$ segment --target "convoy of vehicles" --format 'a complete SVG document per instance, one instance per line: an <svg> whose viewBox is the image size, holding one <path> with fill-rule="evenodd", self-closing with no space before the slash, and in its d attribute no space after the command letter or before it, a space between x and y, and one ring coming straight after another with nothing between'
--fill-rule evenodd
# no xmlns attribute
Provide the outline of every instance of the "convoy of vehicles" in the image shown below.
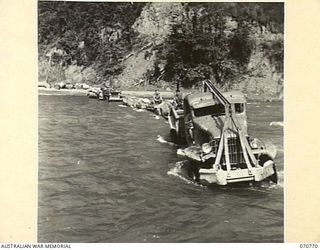
<svg viewBox="0 0 320 250"><path fill-rule="evenodd" d="M104 87L100 88L96 87L97 88L90 88L88 91L87 96L90 98L98 99L103 101L104 100L108 101L109 102L121 102L123 101L123 97L122 96L121 91L115 90L111 88L108 88Z"/></svg>
<svg viewBox="0 0 320 250"><path fill-rule="evenodd" d="M269 154L263 143L259 139L248 136L246 109L246 100L244 96L241 92L231 92L221 93L209 79L203 82L203 92L197 93L189 94L182 99L181 93L178 88L173 102L169 103L168 113L162 110L169 102L163 101L160 94L156 89L152 101L150 99L146 108L168 119L172 141L179 144L188 146L181 151L183 155L188 158L192 166L192 171L188 173L195 181L203 183L215 183L219 185L226 185L231 183L246 182L259 182L263 180L269 180L277 183L277 174L273 156ZM98 87L88 89L87 96L90 98L95 98L99 100L116 101L123 101L121 91L117 91L110 87ZM66 87L55 84L61 88ZM139 107L139 102L134 106Z"/></svg>

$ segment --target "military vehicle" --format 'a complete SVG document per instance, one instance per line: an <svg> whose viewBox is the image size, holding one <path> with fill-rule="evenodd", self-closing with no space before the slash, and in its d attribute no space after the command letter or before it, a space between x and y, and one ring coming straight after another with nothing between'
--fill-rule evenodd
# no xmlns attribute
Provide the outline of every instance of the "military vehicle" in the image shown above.
<svg viewBox="0 0 320 250"><path fill-rule="evenodd" d="M231 92L221 93L209 79L203 82L204 90L202 93L190 94L184 98L183 108L183 112L176 110L172 107L168 118L171 131L170 132L173 139L184 142L189 146L181 152L193 162L193 178L197 181L203 183L215 183L219 185L225 185L238 182L259 182L266 179L277 183L277 174L273 156L269 154L265 146L259 139L249 136L247 131L246 100L244 96L241 92Z"/></svg>

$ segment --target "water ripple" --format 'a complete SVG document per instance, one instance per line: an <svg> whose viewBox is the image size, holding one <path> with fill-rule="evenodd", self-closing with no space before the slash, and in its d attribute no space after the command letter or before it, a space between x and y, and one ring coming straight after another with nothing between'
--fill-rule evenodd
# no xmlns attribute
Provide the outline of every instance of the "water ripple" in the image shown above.
<svg viewBox="0 0 320 250"><path fill-rule="evenodd" d="M184 177L179 168L179 156L177 156L177 145L172 144L169 139L169 129L167 124L150 116L150 112L138 112L115 103L104 103L82 97L56 96L39 96L39 178L38 241L43 242L279 242L283 241L283 190L282 185L239 188L217 187L203 187ZM249 129L250 134L268 141L278 149L276 160L281 182L283 183L283 150L283 127L274 128L268 125L273 121L283 121L282 105L278 103L271 103L265 108L263 102L248 106L249 124L254 123Z"/></svg>

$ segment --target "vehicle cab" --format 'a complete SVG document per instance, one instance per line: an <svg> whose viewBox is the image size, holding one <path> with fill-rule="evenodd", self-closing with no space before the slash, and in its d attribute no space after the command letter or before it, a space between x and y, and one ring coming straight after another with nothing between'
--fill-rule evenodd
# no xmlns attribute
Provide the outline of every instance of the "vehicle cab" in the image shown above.
<svg viewBox="0 0 320 250"><path fill-rule="evenodd" d="M247 130L246 100L243 94L235 91L223 93L216 89L211 82L205 82L204 85L211 90L187 95L184 100L184 111L183 120L184 134L188 147L182 150L184 155L195 163L192 171L194 175L195 180L210 183L216 183L220 185L227 185L228 183L257 181L258 182L267 179L277 183L277 178L275 166L272 156L267 151L264 145L259 139L248 136Z"/></svg>
<svg viewBox="0 0 320 250"><path fill-rule="evenodd" d="M201 145L215 138L220 138L226 117L224 105L214 98L213 94L209 92L202 92L204 93L192 94L185 97L184 102L184 120L186 140L189 145L196 144ZM244 134L247 135L246 99L241 92L227 92L223 94L230 103L233 116L236 119Z"/></svg>

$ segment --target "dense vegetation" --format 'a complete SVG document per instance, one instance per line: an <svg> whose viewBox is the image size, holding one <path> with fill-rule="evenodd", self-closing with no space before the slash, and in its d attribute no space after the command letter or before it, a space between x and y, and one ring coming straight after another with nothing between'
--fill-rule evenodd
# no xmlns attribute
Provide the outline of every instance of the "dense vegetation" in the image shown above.
<svg viewBox="0 0 320 250"><path fill-rule="evenodd" d="M62 59L64 65L92 66L103 76L110 74L117 74L121 70L120 65L120 60L132 47L132 41L134 34L131 27L135 20L139 15L144 3L137 3L133 4L127 3L99 3L87 2L83 3L77 2L58 2L60 1L44 2L40 1L38 6L39 24L38 26L39 56L44 56L48 49L55 47L66 52Z"/></svg>
<svg viewBox="0 0 320 250"><path fill-rule="evenodd" d="M229 81L245 72L254 46L254 37L250 36L253 27L266 27L274 32L283 33L283 4L249 3L188 3L186 6L187 17L184 21L173 26L173 31L167 43L161 47L161 55L163 59L167 60L166 69L166 79L169 80L176 77L180 78L184 84L190 86L201 79L208 78L212 78L219 84ZM283 42L270 45L265 43L265 51L269 52L270 59L282 70L283 56ZM227 27L226 17L231 17L237 21L236 27Z"/></svg>
<svg viewBox="0 0 320 250"><path fill-rule="evenodd" d="M268 32L283 34L284 17L284 5L280 3L182 3L181 18L172 23L171 33L164 42L153 47L157 56L153 72L148 75L151 84L161 75L162 79L169 82L180 79L187 88L204 78L211 78L219 84L229 82L243 74L247 73L250 56L257 46L255 32L262 32L265 28ZM55 81L68 78L67 72L70 72L72 67L79 71L95 72L91 82L98 82L115 77L123 71L123 60L135 49L143 46L142 40L138 33L132 28L135 21L139 18L144 7L150 3L74 2L64 2L54 1L50 2L40 1L38 6L39 61L43 63L39 66L40 72L40 77L44 78L46 68L51 67L58 71L64 71L62 75L55 72L48 81ZM263 50L265 55L279 72L283 72L283 39L274 41L262 40L259 45ZM54 49L62 51L48 67L48 52ZM165 65L162 71L158 68L161 63Z"/></svg>

